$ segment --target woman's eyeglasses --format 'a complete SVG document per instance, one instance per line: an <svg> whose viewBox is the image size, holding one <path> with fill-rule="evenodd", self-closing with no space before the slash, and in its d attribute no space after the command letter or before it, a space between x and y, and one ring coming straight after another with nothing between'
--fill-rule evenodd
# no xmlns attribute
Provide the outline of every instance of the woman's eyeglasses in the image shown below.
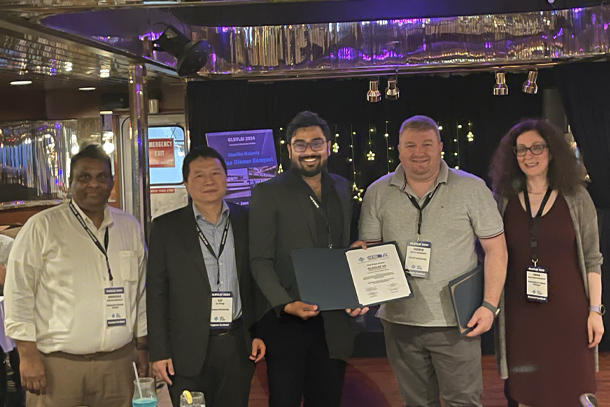
<svg viewBox="0 0 610 407"><path fill-rule="evenodd" d="M547 145L543 144L535 144L530 147L526 147L522 145L517 146L513 147L513 150L516 156L520 157L525 156L528 150L534 155L538 155L542 154Z"/></svg>

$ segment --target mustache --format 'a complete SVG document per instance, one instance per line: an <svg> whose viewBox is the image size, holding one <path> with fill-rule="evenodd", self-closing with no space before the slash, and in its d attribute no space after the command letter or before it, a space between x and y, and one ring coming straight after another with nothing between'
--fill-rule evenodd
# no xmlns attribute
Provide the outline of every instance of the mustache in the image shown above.
<svg viewBox="0 0 610 407"><path fill-rule="evenodd" d="M313 155L301 156L299 157L299 161L304 161L306 159L312 158L316 158L321 159L321 155L318 154L316 155L311 154Z"/></svg>

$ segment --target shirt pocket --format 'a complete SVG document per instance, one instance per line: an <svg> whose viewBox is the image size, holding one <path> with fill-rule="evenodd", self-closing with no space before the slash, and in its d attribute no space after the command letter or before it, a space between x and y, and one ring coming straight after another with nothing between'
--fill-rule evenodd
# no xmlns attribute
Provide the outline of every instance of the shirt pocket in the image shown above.
<svg viewBox="0 0 610 407"><path fill-rule="evenodd" d="M134 282L138 280L138 272L139 274L136 252L134 251L119 251L119 260L121 277L123 281L130 282Z"/></svg>

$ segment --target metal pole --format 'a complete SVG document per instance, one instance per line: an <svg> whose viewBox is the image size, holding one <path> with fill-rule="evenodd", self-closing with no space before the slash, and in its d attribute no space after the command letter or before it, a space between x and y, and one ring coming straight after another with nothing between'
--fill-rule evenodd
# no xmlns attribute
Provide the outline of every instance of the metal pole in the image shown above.
<svg viewBox="0 0 610 407"><path fill-rule="evenodd" d="M151 213L149 192L150 184L148 166L148 97L146 87L146 71L145 66L141 64L129 66L130 129L130 133L133 166L131 170L132 177L133 211L132 213L140 222L147 240L150 228Z"/></svg>

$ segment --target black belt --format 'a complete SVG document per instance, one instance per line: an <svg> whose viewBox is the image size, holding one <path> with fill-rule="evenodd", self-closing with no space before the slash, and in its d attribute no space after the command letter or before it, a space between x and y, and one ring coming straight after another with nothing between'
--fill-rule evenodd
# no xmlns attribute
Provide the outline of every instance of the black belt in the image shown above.
<svg viewBox="0 0 610 407"><path fill-rule="evenodd" d="M212 336L222 336L228 334L237 330L241 329L243 325L243 318L241 317L234 321L233 320L231 327L226 329L212 329L211 327L209 335Z"/></svg>

